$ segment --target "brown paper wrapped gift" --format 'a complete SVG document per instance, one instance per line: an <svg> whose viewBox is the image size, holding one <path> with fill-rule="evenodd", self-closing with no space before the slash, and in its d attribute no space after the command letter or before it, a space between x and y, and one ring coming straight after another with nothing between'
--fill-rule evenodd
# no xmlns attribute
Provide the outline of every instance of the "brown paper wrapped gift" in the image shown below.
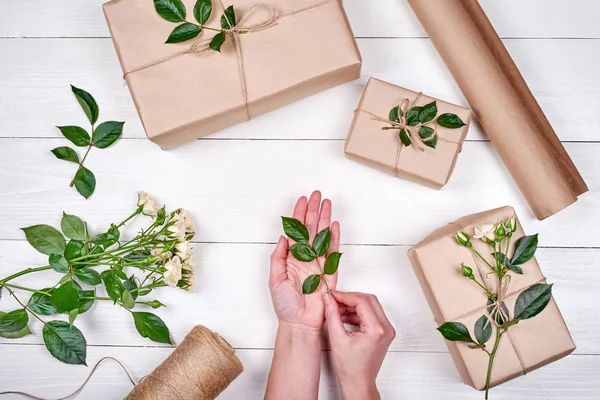
<svg viewBox="0 0 600 400"><path fill-rule="evenodd" d="M165 44L166 39L178 24L164 20L157 13L151 0L114 0L104 5L104 11L125 78L148 137L165 150L273 110L305 97L360 77L361 57L340 0L267 0L263 3L256 0L235 0L225 4L220 0L213 0L213 11L207 26L220 28L219 21L225 7L233 3L238 24L235 31L230 31L220 53L209 49L208 44L215 32L205 30L195 39L176 44ZM184 0L189 20L193 20L194 0Z"/></svg>
<svg viewBox="0 0 600 400"><path fill-rule="evenodd" d="M495 276L488 275L484 264L474 257L470 250L456 243L454 236L459 229L472 235L474 226L505 221L516 214L511 207L504 207L467 216L436 230L409 250L408 255L438 325L451 321L461 322L467 326L473 335L473 325L484 313L487 299L482 290L462 275L460 266L463 261L473 267L477 279L495 292L496 288ZM491 386L495 386L548 364L571 353L575 346L556 303L552 300L539 315L511 327L501 340L492 371ZM466 343L446 341L447 345L461 377L465 383L479 390L485 389L488 357L483 351L470 349ZM534 284L544 282L545 279L535 258L523 265L524 275L513 274L504 300L512 316L517 295ZM490 246L478 239L472 239L473 246L484 256L490 253ZM518 224L512 243L524 235L522 227Z"/></svg>
<svg viewBox="0 0 600 400"><path fill-rule="evenodd" d="M370 78L361 98L345 143L345 154L349 158L397 176L440 189L447 183L454 169L461 148L467 134L471 119L471 111L377 79ZM466 125L458 129L448 129L438 126L436 127L438 139L435 149L415 143L408 147L403 146L399 137L399 129L381 130L390 124L387 120L390 110L405 101L411 106L421 106L437 100L438 114L451 113L458 115Z"/></svg>

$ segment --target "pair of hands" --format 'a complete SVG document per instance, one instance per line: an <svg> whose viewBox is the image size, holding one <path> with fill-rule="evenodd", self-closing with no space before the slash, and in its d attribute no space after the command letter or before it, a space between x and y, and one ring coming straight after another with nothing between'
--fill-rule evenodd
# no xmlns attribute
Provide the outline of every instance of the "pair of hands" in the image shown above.
<svg viewBox="0 0 600 400"><path fill-rule="evenodd" d="M302 284L309 275L321 273L320 265L324 265L325 257L310 263L299 262L290 255L287 248L295 243L290 239L281 236L271 258L270 289L274 308L280 323L280 330L290 330L304 335L320 337L325 320L327 320L333 365L344 399L378 399L379 395L375 384L375 380L387 351L395 335L395 330L387 318L377 298L373 295L360 293L346 293L336 291L338 274L324 276L332 293L327 292L326 285L321 284L316 292L307 296L302 293ZM293 217L304 223L308 230L311 242L318 232L330 226L331 236L330 253L339 251L340 235L340 226L338 222L331 223L332 205L328 198L321 202L321 194L317 190L309 198L301 197L294 208ZM360 327L360 332L349 332L345 329L344 324L354 325Z"/></svg>

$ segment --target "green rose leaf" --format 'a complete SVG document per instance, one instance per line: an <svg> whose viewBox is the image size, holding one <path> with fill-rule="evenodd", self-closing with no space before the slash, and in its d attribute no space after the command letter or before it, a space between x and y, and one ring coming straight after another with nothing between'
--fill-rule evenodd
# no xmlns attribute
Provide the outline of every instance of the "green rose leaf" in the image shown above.
<svg viewBox="0 0 600 400"><path fill-rule="evenodd" d="M58 147L50 151L57 157L57 158L62 160L69 161L75 163L79 163L79 157L77 153L71 148L67 146L61 146L63 147Z"/></svg>
<svg viewBox="0 0 600 400"><path fill-rule="evenodd" d="M94 125L97 121L99 114L99 109L97 104L95 100L91 94L84 90L78 88L71 85L72 91L87 117L91 124ZM88 142L89 145L89 139Z"/></svg>
<svg viewBox="0 0 600 400"><path fill-rule="evenodd" d="M330 245L331 237L331 233L329 227L324 229L318 233L314 240L313 245L316 254L320 257L325 255L329 249Z"/></svg>
<svg viewBox="0 0 600 400"><path fill-rule="evenodd" d="M79 287L79 299L78 314L82 314L86 312L91 308L94 303L95 292L92 290L83 290ZM77 288L79 286L74 282Z"/></svg>
<svg viewBox="0 0 600 400"><path fill-rule="evenodd" d="M21 338L28 335L32 333L27 325L25 327L17 331L10 332L6 332L0 331L0 337L8 339L16 339ZM0 311L0 319L7 314L5 313Z"/></svg>
<svg viewBox="0 0 600 400"><path fill-rule="evenodd" d="M103 246L105 249L109 247L118 242L120 237L120 233L118 229L115 225L112 225L106 233L97 234L92 241L92 243L98 246Z"/></svg>
<svg viewBox="0 0 600 400"><path fill-rule="evenodd" d="M53 292L50 298L50 303L56 308L59 313L67 313L79 307L79 293L73 282L70 281L64 284L55 290Z"/></svg>
<svg viewBox="0 0 600 400"><path fill-rule="evenodd" d="M123 271L122 268L124 267L121 267L113 269L114 274L122 280L124 281L128 279L126 275Z"/></svg>
<svg viewBox="0 0 600 400"><path fill-rule="evenodd" d="M70 240L65 249L64 256L68 262L70 261L81 257L86 254L86 248L84 243L80 241L74 240Z"/></svg>
<svg viewBox="0 0 600 400"><path fill-rule="evenodd" d="M42 315L53 315L59 313L55 306L50 301L51 297L41 293L33 293L29 300L27 305L31 311L37 314ZM55 289L51 288L46 288L39 291L52 295Z"/></svg>
<svg viewBox="0 0 600 400"><path fill-rule="evenodd" d="M414 126L418 125L420 121L419 118L422 107L416 106L415 106L407 112L406 119L407 124L410 126Z"/></svg>
<svg viewBox="0 0 600 400"><path fill-rule="evenodd" d="M316 274L314 275L310 275L303 283L302 289L304 294L306 295L311 294L316 291L320 283L321 277L320 275Z"/></svg>
<svg viewBox="0 0 600 400"><path fill-rule="evenodd" d="M74 275L82 282L91 286L95 286L101 283L101 278L99 273L94 270L90 268L83 268L74 270Z"/></svg>
<svg viewBox="0 0 600 400"><path fill-rule="evenodd" d="M303 223L296 219L286 217L282 217L282 222L284 231L287 236L296 242L301 243L308 242L309 238L309 234L307 229Z"/></svg>
<svg viewBox="0 0 600 400"><path fill-rule="evenodd" d="M29 320L28 315L26 310L22 309L19 309L5 314L0 317L0 333L9 333L16 332L21 330L27 326Z"/></svg>
<svg viewBox="0 0 600 400"><path fill-rule="evenodd" d="M520 320L534 317L544 310L550 301L552 296L552 284L536 284L519 294L515 303L514 318Z"/></svg>
<svg viewBox="0 0 600 400"><path fill-rule="evenodd" d="M466 125L461 118L454 114L446 113L439 116L436 121L438 125L447 128L451 129L455 129L460 128Z"/></svg>
<svg viewBox="0 0 600 400"><path fill-rule="evenodd" d="M474 329L475 336L477 343L481 344L485 344L491 337L492 333L492 323L485 314L483 315L476 321Z"/></svg>
<svg viewBox="0 0 600 400"><path fill-rule="evenodd" d="M490 299L488 297L487 304L487 310L491 317L500 325L504 324L506 322L504 317L502 315L506 316L506 320L510 318L510 314L508 309L505 303L503 302L502 301L501 306L502 312L498 313L496 309L493 306L494 302Z"/></svg>
<svg viewBox="0 0 600 400"><path fill-rule="evenodd" d="M528 236L524 236L520 238L516 241L514 250L512 258L510 262L511 265L521 265L527 262L532 259L537 249L538 243L538 234Z"/></svg>
<svg viewBox="0 0 600 400"><path fill-rule="evenodd" d="M419 135L425 145L435 149L436 147L438 138L436 133L435 133L434 129L431 128L426 126L422 126L419 131Z"/></svg>
<svg viewBox="0 0 600 400"><path fill-rule="evenodd" d="M443 337L450 341L459 341L472 343L473 341L468 330L464 324L457 322L447 322L436 329L443 335Z"/></svg>
<svg viewBox="0 0 600 400"><path fill-rule="evenodd" d="M136 300L138 296L138 286L135 280L135 276L133 275L128 279L124 281L123 280L123 285L126 290L129 291L132 296L133 299Z"/></svg>
<svg viewBox="0 0 600 400"><path fill-rule="evenodd" d="M90 143L90 137L87 131L81 127L75 126L56 126L61 132L65 138L66 138L70 141L75 145L79 147L87 147Z"/></svg>
<svg viewBox="0 0 600 400"><path fill-rule="evenodd" d="M21 229L25 232L26 240L39 252L47 255L56 254L63 254L66 246L66 241L62 234L59 231L52 227L47 225L37 225Z"/></svg>
<svg viewBox="0 0 600 400"><path fill-rule="evenodd" d="M116 303L120 299L122 294L125 289L122 282L113 270L106 270L101 273L101 278L105 285L108 294L111 299Z"/></svg>
<svg viewBox="0 0 600 400"><path fill-rule="evenodd" d="M223 32L219 32L221 33L216 34L213 38L209 44L209 46L212 50L216 51L221 52L221 47L225 41L226 39L226 34Z"/></svg>
<svg viewBox="0 0 600 400"><path fill-rule="evenodd" d="M433 101L433 102L422 107L419 113L419 122L424 123L430 122L431 121L435 118L438 112L436 101Z"/></svg>
<svg viewBox="0 0 600 400"><path fill-rule="evenodd" d="M209 19L212 12L212 0L198 0L194 7L194 16L197 22L201 25L205 25Z"/></svg>
<svg viewBox="0 0 600 400"><path fill-rule="evenodd" d="M154 0L154 5L157 12L162 18L168 21L173 22L180 22L185 20L186 16L186 9L184 3L180 0Z"/></svg>
<svg viewBox="0 0 600 400"><path fill-rule="evenodd" d="M87 199L92 195L95 189L96 185L96 179L94 175L91 171L86 168L82 166L78 170L74 178L74 184L77 190L81 195Z"/></svg>
<svg viewBox="0 0 600 400"><path fill-rule="evenodd" d="M308 244L304 243L297 243L290 247L289 250L293 257L297 260L305 262L309 262L313 261L316 257L316 255L312 248Z"/></svg>
<svg viewBox="0 0 600 400"><path fill-rule="evenodd" d="M399 137L403 145L407 146L407 147L411 145L412 141L411 141L410 137L407 132L404 128L402 128L399 133Z"/></svg>
<svg viewBox="0 0 600 400"><path fill-rule="evenodd" d="M80 330L74 326L70 326L69 323L62 321L51 321L46 323L42 331L44 343L49 352L56 358L64 363L71 364L86 365L86 341Z"/></svg>
<svg viewBox="0 0 600 400"><path fill-rule="evenodd" d="M221 19L221 25L223 29L231 29L232 27L237 25L235 13L233 7L234 6L229 6L224 12L224 14Z"/></svg>
<svg viewBox="0 0 600 400"><path fill-rule="evenodd" d="M400 122L399 116L400 117L402 113L399 106L397 106L390 110L388 119L391 121L396 122Z"/></svg>
<svg viewBox="0 0 600 400"><path fill-rule="evenodd" d="M333 252L328 256L324 265L324 273L328 275L333 275L337 271L342 253L337 252Z"/></svg>
<svg viewBox="0 0 600 400"><path fill-rule="evenodd" d="M100 149L104 149L110 146L121 137L123 129L124 122L112 121L107 121L100 124L94 131L92 137L92 142L95 147Z"/></svg>
<svg viewBox="0 0 600 400"><path fill-rule="evenodd" d="M49 264L53 270L54 270L59 273L65 274L65 273L69 272L69 266L68 262L64 256L63 255L55 254L51 254L49 257Z"/></svg>
<svg viewBox="0 0 600 400"><path fill-rule="evenodd" d="M142 337L148 338L155 342L172 344L167 326L159 317L154 314L147 312L132 312L136 329Z"/></svg>
<svg viewBox="0 0 600 400"><path fill-rule="evenodd" d="M126 288L123 292L121 299L123 306L127 308L128 309L133 309L135 306L135 301L132 295Z"/></svg>
<svg viewBox="0 0 600 400"><path fill-rule="evenodd" d="M79 313L79 311L76 307L76 309L74 309L68 314L69 318L69 327L72 328L73 326L73 324Z"/></svg>
<svg viewBox="0 0 600 400"><path fill-rule="evenodd" d="M500 264L506 267L510 270L518 274L523 274L523 269L516 265L513 265L509 259L508 259L504 253L498 252L496 253L492 253L492 255L495 259L497 257Z"/></svg>
<svg viewBox="0 0 600 400"><path fill-rule="evenodd" d="M169 44L170 43L178 43L186 41L192 39L196 37L200 34L201 30L198 26L192 23L186 22L176 27L174 30L173 30L168 38L165 43Z"/></svg>
<svg viewBox="0 0 600 400"><path fill-rule="evenodd" d="M87 230L84 223L81 219L76 216L67 214L63 212L63 216L61 222L61 229L65 236L71 239L82 241L86 241L88 239Z"/></svg>
<svg viewBox="0 0 600 400"><path fill-rule="evenodd" d="M142 261L146 259L151 256L151 252L145 249L141 249L143 250L136 250L126 255L124 258L128 260L138 261Z"/></svg>

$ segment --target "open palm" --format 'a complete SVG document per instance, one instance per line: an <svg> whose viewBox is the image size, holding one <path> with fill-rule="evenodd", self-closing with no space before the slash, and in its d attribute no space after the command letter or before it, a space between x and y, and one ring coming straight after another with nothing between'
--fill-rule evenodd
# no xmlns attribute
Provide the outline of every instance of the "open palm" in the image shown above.
<svg viewBox="0 0 600 400"><path fill-rule="evenodd" d="M320 330L324 323L324 309L323 294L329 289L335 290L337 282L337 272L332 275L324 275L327 285L322 281L317 290L309 295L303 294L302 286L304 282L310 275L321 274L326 257L320 257L311 262L302 262L297 260L289 253L288 248L296 243L293 240L281 237L271 257L270 289L275 311L280 322L301 328ZM306 197L299 198L293 212L293 217L303 223L308 230L311 245L318 232L330 227L331 239L328 254L339 251L340 233L340 227L338 222L331 223L332 204L327 198L321 204L321 193L315 190L308 201Z"/></svg>

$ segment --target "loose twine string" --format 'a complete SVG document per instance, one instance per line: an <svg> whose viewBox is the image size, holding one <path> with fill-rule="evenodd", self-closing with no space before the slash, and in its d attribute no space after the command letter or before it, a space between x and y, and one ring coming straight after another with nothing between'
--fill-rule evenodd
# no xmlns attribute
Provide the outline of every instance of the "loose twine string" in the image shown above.
<svg viewBox="0 0 600 400"><path fill-rule="evenodd" d="M501 312L502 318L507 322L509 318L502 306L505 299L518 294L538 284L544 283L548 280L545 276L539 280L523 288L509 292L508 289L511 279L508 275L499 283L497 297L496 301L491 304L480 307L460 315L454 318L449 319L449 321L457 321L486 310L488 311L489 315L486 315L488 322L493 324L499 329L499 323L491 316ZM513 337L509 331L505 331L508 338L521 366L522 374L525 375L529 370L525 363L522 355ZM474 263L481 276L488 276L494 272L485 272L485 268L472 252L471 253ZM465 230L460 224L454 222L450 224L456 226L458 230ZM441 324L437 320L436 323Z"/></svg>
<svg viewBox="0 0 600 400"><path fill-rule="evenodd" d="M222 10L224 17L231 28L223 30L227 36L232 37L234 44L238 66L239 81L245 110L248 120L252 118L249 108L246 76L244 68L243 55L240 38L240 34L243 34L262 31L270 28L276 25L278 20L326 5L334 0L327 0L299 9L278 15L277 11L270 5L263 3L257 3L248 10L235 27L225 13L225 7L222 0L216 0ZM207 53L211 50L209 45L212 39L197 41L187 49L132 69L124 73L124 80L129 75L142 70L164 63L168 61L187 54L191 54L202 55ZM251 15L261 9L269 11L269 18L264 21L249 25L245 25Z"/></svg>
<svg viewBox="0 0 600 400"><path fill-rule="evenodd" d="M235 354L235 350L221 337L207 328L199 325L193 328L184 340L166 360L147 376L143 378L137 385L131 375L123 364L115 358L105 357L98 361L80 387L69 395L54 400L67 400L80 393L88 383L98 368L100 364L107 360L115 361L123 370L134 387L124 400L211 400L218 396L243 370L243 366ZM20 391L0 392L0 395L17 394L36 400L51 400Z"/></svg>
<svg viewBox="0 0 600 400"><path fill-rule="evenodd" d="M419 133L418 133L413 130L421 125L413 126L409 126L406 119L407 112L415 106L422 96L422 92L419 92L412 103L408 99L404 99L400 105L399 122L393 121L361 108L357 108L353 113L363 113L369 115L371 119L389 124L393 128L400 129L404 129L410 137L414 145L419 151L424 152L426 144L424 143L431 140L437 135L439 141L454 144L458 145L459 153L462 149L462 143L442 137L437 134L437 124L434 124L433 133L426 137L422 138ZM400 171L400 158L404 146L402 142L400 141L397 148L394 169L394 176L397 177Z"/></svg>

